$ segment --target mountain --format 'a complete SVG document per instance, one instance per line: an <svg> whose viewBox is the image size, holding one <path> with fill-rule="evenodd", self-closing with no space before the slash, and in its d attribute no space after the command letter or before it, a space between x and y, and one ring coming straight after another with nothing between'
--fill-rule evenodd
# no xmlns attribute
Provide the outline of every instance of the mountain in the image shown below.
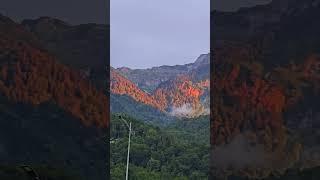
<svg viewBox="0 0 320 180"><path fill-rule="evenodd" d="M185 74L193 70L198 68L198 66L208 65L209 63L209 55L207 54L203 54L197 59L195 63L192 63L184 65L167 66L167 65L163 66L150 68L146 69L131 69L126 67L118 68L117 69L118 72L141 88L141 89L150 93L154 91L161 83L169 80L174 78L178 75Z"/></svg>
<svg viewBox="0 0 320 180"><path fill-rule="evenodd" d="M126 68L111 69L111 93L117 95L122 95L130 97L137 102L147 105L155 109L154 111L159 111L165 114L165 117L173 116L184 117L195 117L209 113L209 74L210 70L209 61L209 54L205 55L201 55L194 63L184 65L170 66L164 66L141 70L133 70ZM111 102L111 108L115 110L113 103ZM133 113L138 115L138 112Z"/></svg>
<svg viewBox="0 0 320 180"><path fill-rule="evenodd" d="M106 109L107 101L107 97L100 92L77 70L61 64L57 59L44 49L39 49L29 42L24 41L21 39L16 39L16 31L20 30L23 31L23 27L16 25L10 32L6 31L1 33L0 46L1 50L0 85L0 89L2 94L14 102L19 102L28 103L34 105L38 105L45 102L52 101L56 102L61 107L62 107L75 116L84 121L93 120L93 122L87 122L90 123L95 123L105 127L107 126L107 118L104 109ZM92 108L88 108L85 100L90 100L93 107ZM93 115L98 117L93 118L88 117ZM29 32L24 32L26 37Z"/></svg>
<svg viewBox="0 0 320 180"><path fill-rule="evenodd" d="M273 68L279 65L285 65L291 62L304 63L300 60L313 53L320 53L316 47L318 47L320 38L316 35L320 28L315 19L319 16L318 10L320 5L318 0L299 1L293 0L281 0L277 1L273 1L269 4L265 5L261 5L251 8L243 8L236 12L230 12L228 13L215 11L211 14L214 20L212 23L215 32L213 35L212 39L216 39L212 43L215 49L226 44L241 43L243 44L240 46L251 46L255 48L250 48L252 56L259 56L259 61L263 63L266 68Z"/></svg>
<svg viewBox="0 0 320 180"><path fill-rule="evenodd" d="M212 88L214 96L211 124L212 164L211 175L224 177L233 174L251 179L264 178L271 176L284 175L286 171L297 171L320 166L320 159L316 158L320 154L320 150L317 141L318 135L312 136L310 132L314 134L319 134L319 91L318 87L319 73L319 39L316 33L320 30L316 20L319 15L319 1L274 0L270 4L241 9L235 12L212 12L213 20L211 25L214 36L211 40L214 61L213 66L215 71L212 77L214 84Z"/></svg>
<svg viewBox="0 0 320 180"><path fill-rule="evenodd" d="M163 110L162 108L151 95L146 92L145 92L142 90L135 84L123 76L114 69L112 68L111 67L110 86L111 93L122 95L127 95L131 97L135 100L144 104L146 104L158 109Z"/></svg>
<svg viewBox="0 0 320 180"><path fill-rule="evenodd" d="M208 79L200 82L195 82L188 76L182 75L176 76L176 78L160 84L154 92L154 96L157 101L165 106L166 111L175 116L184 116L188 117L199 116L204 114L208 114L208 111L204 108L208 107L208 102L204 101L209 97L202 97L205 95L209 95L205 93L205 91L209 92Z"/></svg>
<svg viewBox="0 0 320 180"><path fill-rule="evenodd" d="M35 34L26 29L24 25L18 24L6 17L0 15L0 104L1 108L0 119L0 130L1 134L0 155L1 162L12 165L28 164L34 166L40 166L45 165L64 170L84 179L105 179L107 175L106 167L108 162L106 154L108 150L108 145L105 141L109 126L108 97L86 76L74 66L64 64L55 53L49 50Z"/></svg>
<svg viewBox="0 0 320 180"><path fill-rule="evenodd" d="M211 13L214 25L214 30L215 32L212 37L217 41L227 41L231 40L244 41L260 33L264 33L273 29L277 29L284 19L290 19L292 21L297 17L302 15L310 10L315 10L319 5L319 0L308 0L304 1L294 0L272 0L270 4L264 5L257 5L254 7L249 7L241 8L235 12L226 12L216 11L216 10Z"/></svg>
<svg viewBox="0 0 320 180"><path fill-rule="evenodd" d="M91 23L89 24L71 25L58 19L47 17L41 17L37 19L27 19L22 21L21 25L39 39L43 47L56 56L59 62L72 67L79 69L87 76L102 88L105 88L105 76L106 68L108 65L108 60L110 53L108 48L110 39L109 30L109 25L95 24Z"/></svg>

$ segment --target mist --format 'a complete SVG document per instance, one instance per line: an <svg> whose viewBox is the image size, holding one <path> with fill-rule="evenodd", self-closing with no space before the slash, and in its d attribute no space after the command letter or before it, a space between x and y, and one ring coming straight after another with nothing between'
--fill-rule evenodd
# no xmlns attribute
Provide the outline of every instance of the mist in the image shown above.
<svg viewBox="0 0 320 180"><path fill-rule="evenodd" d="M249 166L264 167L267 159L267 157L262 145L260 145L252 146L244 135L241 134L237 136L228 144L219 146L213 149L212 154L212 162L216 166L220 168L227 168L231 167L237 169L247 167Z"/></svg>
<svg viewBox="0 0 320 180"><path fill-rule="evenodd" d="M210 109L202 106L195 108L191 105L193 104L186 103L179 107L171 107L169 113L171 116L182 117L186 117L190 118L197 117L203 115L209 115L210 113Z"/></svg>

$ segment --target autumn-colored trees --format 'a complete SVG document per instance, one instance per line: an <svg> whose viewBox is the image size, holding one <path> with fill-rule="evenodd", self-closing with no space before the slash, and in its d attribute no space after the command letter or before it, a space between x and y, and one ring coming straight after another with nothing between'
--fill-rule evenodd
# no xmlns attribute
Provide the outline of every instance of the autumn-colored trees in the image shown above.
<svg viewBox="0 0 320 180"><path fill-rule="evenodd" d="M250 48L255 48L243 45L239 46L234 45L233 47L226 47L216 50L215 57L215 73L211 76L214 84L212 91L214 93L213 106L211 118L211 144L215 147L219 147L233 142L237 136L243 135L254 144L259 144L263 145L263 151L267 156L264 164L273 164L261 169L253 167L242 167L247 169L238 169L240 174L250 177L256 177L261 173L266 173L265 177L277 169L281 169L281 173L284 173L286 169L291 167L298 162L303 149L303 142L294 142L292 137L288 133L288 129L292 128L288 124L309 109L317 109L319 94L319 68L320 60L317 55L313 55L307 56L300 60L301 64L296 64L292 62L285 65L265 68L257 55L255 60L250 55ZM248 149L254 150L254 145ZM300 118L295 124L300 123Z"/></svg>
<svg viewBox="0 0 320 180"><path fill-rule="evenodd" d="M0 51L2 55L0 61L0 93L9 99L15 102L25 103L29 104L36 105L50 101L54 102L59 106L71 114L78 118L87 125L96 125L102 127L108 126L108 97L96 89L88 80L83 78L79 72L62 64L58 63L54 56L51 55L47 52L34 47L26 42L17 42L13 39L8 38L7 42L3 37L0 43Z"/></svg>
<svg viewBox="0 0 320 180"><path fill-rule="evenodd" d="M110 88L112 93L120 95L126 95L131 97L135 100L142 103L149 105L158 109L162 111L168 111L171 107L177 108L189 105L195 110L203 109L200 98L203 94L205 90L209 91L209 80L204 80L200 82L193 82L190 77L186 75L182 75L178 76L174 79L172 79L161 84L159 86L154 92L150 94L141 90L139 87L116 71L117 70L111 69L111 81Z"/></svg>

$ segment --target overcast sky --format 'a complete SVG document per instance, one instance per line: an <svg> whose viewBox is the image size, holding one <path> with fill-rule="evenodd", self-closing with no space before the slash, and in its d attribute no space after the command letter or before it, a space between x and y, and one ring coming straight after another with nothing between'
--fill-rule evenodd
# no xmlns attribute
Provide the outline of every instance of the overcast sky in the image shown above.
<svg viewBox="0 0 320 180"><path fill-rule="evenodd" d="M209 52L209 8L210 0L111 0L111 65L116 67L125 66L136 68L143 68L162 65L166 65L183 64L193 62L200 54ZM109 4L108 0L1 0L0 14L10 17L17 21L28 18L37 18L41 16L48 16L58 18L72 24L89 23L94 23L105 24L109 22ZM270 0L212 0L211 7L215 9L226 11L231 11L241 7L264 3Z"/></svg>
<svg viewBox="0 0 320 180"><path fill-rule="evenodd" d="M192 62L201 54L209 52L209 48L210 30L209 26L210 8L210 0L158 0L154 1L148 0L111 0L111 11L110 15L111 31L111 65L115 67L146 68L163 65L169 65L184 64ZM233 11L238 9L239 7L252 6L265 3L271 0L213 0L211 4L212 8L224 11Z"/></svg>
<svg viewBox="0 0 320 180"><path fill-rule="evenodd" d="M189 63L194 61L201 54L209 52L210 28L209 30L210 0L159 0L155 1L147 0L111 0L111 15L110 19L111 27L111 66L118 67L124 66L132 68L144 68L162 65L172 65Z"/></svg>
<svg viewBox="0 0 320 180"><path fill-rule="evenodd" d="M13 19L17 21L20 21L27 18L37 18L41 16L48 16L58 18L72 24L88 23L92 23L107 24L109 19L108 14L109 5L108 0L1 0L0 13Z"/></svg>

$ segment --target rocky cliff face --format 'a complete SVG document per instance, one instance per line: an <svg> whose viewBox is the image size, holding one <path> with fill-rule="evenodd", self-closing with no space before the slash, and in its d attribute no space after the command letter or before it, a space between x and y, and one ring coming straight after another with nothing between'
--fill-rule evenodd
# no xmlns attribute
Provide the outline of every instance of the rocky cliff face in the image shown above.
<svg viewBox="0 0 320 180"><path fill-rule="evenodd" d="M197 69L201 66L207 66L209 69L209 54L204 54L200 56L199 57L195 63L185 64L187 65L165 66L155 67L147 69L132 69L124 67L116 69L124 76L134 83L140 88L150 93L151 93L162 83L169 80L174 78L179 75L184 74L186 74L193 70ZM207 72L203 72L203 73L207 73L210 71L205 71Z"/></svg>

